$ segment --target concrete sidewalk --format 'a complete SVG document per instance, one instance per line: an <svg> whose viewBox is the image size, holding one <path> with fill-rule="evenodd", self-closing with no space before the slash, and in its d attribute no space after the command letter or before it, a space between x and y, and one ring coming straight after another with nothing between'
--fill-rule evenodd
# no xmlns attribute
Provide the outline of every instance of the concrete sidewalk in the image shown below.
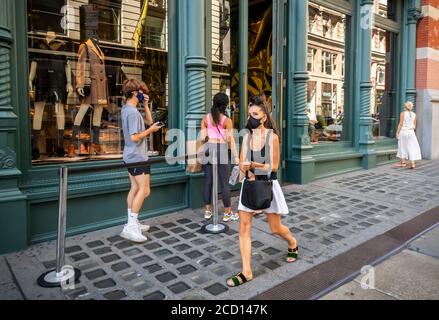
<svg viewBox="0 0 439 320"><path fill-rule="evenodd" d="M413 242L404 250L381 263L374 268L375 278L375 286L364 290L361 286L363 275L335 290L321 299L324 300L439 300L439 227L437 227Z"/></svg>
<svg viewBox="0 0 439 320"><path fill-rule="evenodd" d="M248 299L276 286L309 269L357 246L439 205L439 162L423 161L416 171L405 169L396 169L388 165L368 171L358 171L321 180L302 186L286 186L284 191L291 214L282 220L293 232L301 248L299 261L293 264L285 263L287 244L270 233L265 217L260 215L255 219L253 227L253 266L255 279L247 285L230 289L225 284L226 278L240 271L241 265L238 242L238 223L231 223L229 233L218 235L206 235L199 230L204 223L202 210L185 210L145 221L153 227L147 235L149 240L145 245L135 245L119 237L121 226L73 237L67 239L66 263L82 270L83 274L75 290L43 289L37 286L36 281L41 274L54 267L55 241L35 245L23 251L0 257L1 299L214 299ZM232 204L236 209L238 199L234 198Z"/></svg>

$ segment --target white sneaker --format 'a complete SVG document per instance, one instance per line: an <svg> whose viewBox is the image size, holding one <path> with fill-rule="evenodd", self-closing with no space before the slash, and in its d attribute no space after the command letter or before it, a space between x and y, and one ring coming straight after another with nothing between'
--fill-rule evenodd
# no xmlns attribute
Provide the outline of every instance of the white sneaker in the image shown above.
<svg viewBox="0 0 439 320"><path fill-rule="evenodd" d="M223 220L224 222L237 221L239 220L239 215L236 213L231 212L229 213L224 213L224 217Z"/></svg>
<svg viewBox="0 0 439 320"><path fill-rule="evenodd" d="M231 220L234 221L239 221L239 214L237 213L232 213L231 216Z"/></svg>
<svg viewBox="0 0 439 320"><path fill-rule="evenodd" d="M207 220L211 219L212 215L212 212L210 211L205 211L204 219L205 218Z"/></svg>
<svg viewBox="0 0 439 320"><path fill-rule="evenodd" d="M126 225L120 235L122 238L138 243L142 243L147 241L146 237L142 235L139 225L135 223L131 223L131 224Z"/></svg>
<svg viewBox="0 0 439 320"><path fill-rule="evenodd" d="M145 224L139 223L141 222L137 220L137 223L142 233L144 232L148 232L150 230L150 226Z"/></svg>
<svg viewBox="0 0 439 320"><path fill-rule="evenodd" d="M231 221L232 215L231 213L224 213L223 222L227 222Z"/></svg>

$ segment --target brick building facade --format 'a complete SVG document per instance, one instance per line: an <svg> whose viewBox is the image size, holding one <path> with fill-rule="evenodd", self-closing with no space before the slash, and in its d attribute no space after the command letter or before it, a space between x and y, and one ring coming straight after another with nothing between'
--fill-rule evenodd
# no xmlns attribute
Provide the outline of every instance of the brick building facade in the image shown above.
<svg viewBox="0 0 439 320"><path fill-rule="evenodd" d="M437 130L439 123L439 0L422 0L422 11L423 17L418 24L417 33L417 70L416 74L417 100L417 108L419 124L418 137L420 141L424 159L439 159L439 130Z"/></svg>

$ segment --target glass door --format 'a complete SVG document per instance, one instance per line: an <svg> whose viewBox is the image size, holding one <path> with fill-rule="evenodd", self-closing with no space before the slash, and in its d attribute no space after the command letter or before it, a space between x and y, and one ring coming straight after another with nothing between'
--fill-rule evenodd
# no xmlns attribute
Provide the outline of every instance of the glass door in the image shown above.
<svg viewBox="0 0 439 320"><path fill-rule="evenodd" d="M247 85L248 96L261 95L266 101L270 112L279 132L281 141L284 141L284 112L285 80L284 65L286 44L285 35L285 22L286 2L282 0L271 0L267 1L253 0L249 0L248 5L248 58ZM284 154L283 145L282 143L280 153L279 180L283 180Z"/></svg>
<svg viewBox="0 0 439 320"><path fill-rule="evenodd" d="M260 94L264 97L281 136L281 140L284 141L284 118L285 74L284 70L286 45L285 40L286 3L282 0L211 0L212 22L212 94L223 91L230 96L231 104L230 115L237 130L244 128L248 118L248 102L250 97ZM282 144L280 168L283 164L285 144ZM281 168L279 179L283 176Z"/></svg>
<svg viewBox="0 0 439 320"><path fill-rule="evenodd" d="M286 22L287 2L280 0L272 0L273 4L273 9L272 14L274 18L272 25L273 33L272 50L273 50L272 59L272 117L278 129L281 141L280 152L280 159L278 179L282 183L284 174L286 149L286 144L283 142L286 140L285 131L286 124L285 115L285 110L284 105L286 89L285 68L286 47Z"/></svg>
<svg viewBox="0 0 439 320"><path fill-rule="evenodd" d="M261 95L266 101L272 116L280 135L281 141L284 141L284 112L285 80L284 76L285 41L285 22L286 2L281 0L248 0L248 53L240 50L239 55L248 54L247 59L241 59L241 61L247 60L247 76L243 80L247 79L247 102L249 97L257 95ZM281 148L279 175L279 180L282 180L284 161L284 152L282 143ZM245 110L245 120L247 117L247 110ZM244 28L241 28L241 32L245 32ZM245 25L241 20L241 25Z"/></svg>

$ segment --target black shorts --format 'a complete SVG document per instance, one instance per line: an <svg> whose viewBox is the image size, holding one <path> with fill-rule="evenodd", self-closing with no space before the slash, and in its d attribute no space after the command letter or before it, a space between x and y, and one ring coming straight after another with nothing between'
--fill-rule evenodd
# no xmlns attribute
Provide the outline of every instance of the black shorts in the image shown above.
<svg viewBox="0 0 439 320"><path fill-rule="evenodd" d="M128 172L133 176L138 176L143 174L148 175L150 175L151 171L151 170L150 166L141 166L143 167L128 168Z"/></svg>

